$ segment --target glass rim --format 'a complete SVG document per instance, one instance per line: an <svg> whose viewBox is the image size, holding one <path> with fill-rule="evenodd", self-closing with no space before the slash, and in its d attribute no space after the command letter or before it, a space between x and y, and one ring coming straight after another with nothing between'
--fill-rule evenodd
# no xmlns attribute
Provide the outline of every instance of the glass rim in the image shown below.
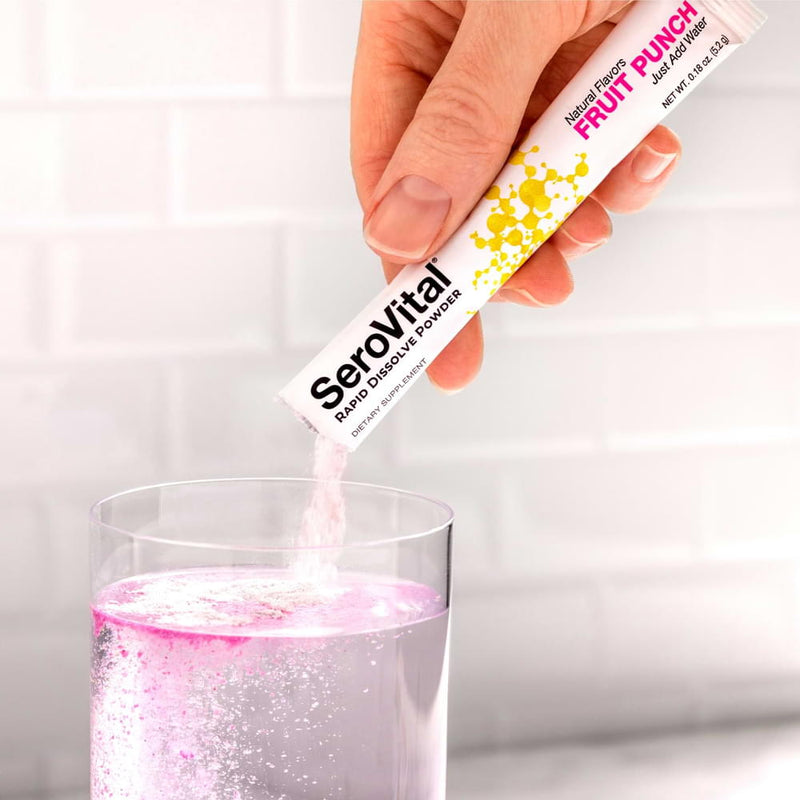
<svg viewBox="0 0 800 800"><path fill-rule="evenodd" d="M137 533L109 524L101 519L101 509L111 502L131 495L174 487L244 483L267 484L315 484L328 482L309 477L274 477L207 478L203 479L165 482L135 487L115 493L93 503L89 510L89 522L101 528L127 537L132 540L179 547L240 552L276 552L350 550L359 548L376 547L424 538L452 526L454 519L454 512L450 505L440 500L420 493L379 484L354 481L340 481L341 486L360 489L375 490L418 500L437 506L445 512L446 520L422 531L361 542L339 544L279 546L246 545L234 543L214 543L182 540Z"/></svg>

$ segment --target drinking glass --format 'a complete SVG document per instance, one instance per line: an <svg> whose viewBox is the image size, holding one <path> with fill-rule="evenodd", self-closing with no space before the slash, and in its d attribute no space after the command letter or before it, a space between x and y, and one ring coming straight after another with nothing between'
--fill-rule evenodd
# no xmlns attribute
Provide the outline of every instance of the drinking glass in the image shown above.
<svg viewBox="0 0 800 800"><path fill-rule="evenodd" d="M91 512L92 614L91 798L101 800L444 800L452 512L446 504L415 494L378 486L341 482L346 520L342 540L307 543L300 531L317 482L303 479L243 479L176 483L131 490L96 503Z"/></svg>

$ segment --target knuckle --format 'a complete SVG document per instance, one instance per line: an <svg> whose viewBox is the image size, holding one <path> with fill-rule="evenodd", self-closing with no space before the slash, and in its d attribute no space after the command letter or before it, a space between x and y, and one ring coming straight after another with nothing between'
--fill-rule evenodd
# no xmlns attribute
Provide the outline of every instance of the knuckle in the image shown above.
<svg viewBox="0 0 800 800"><path fill-rule="evenodd" d="M375 172L381 173L391 157L391 153L388 149L372 150L358 150L352 149L350 155L350 161L353 171L357 173L366 172L370 173Z"/></svg>
<svg viewBox="0 0 800 800"><path fill-rule="evenodd" d="M418 130L427 145L448 155L455 153L481 157L494 156L500 146L507 149L511 147L515 133L505 129L496 111L479 91L467 85L434 83L429 88L425 102L419 108L417 116Z"/></svg>

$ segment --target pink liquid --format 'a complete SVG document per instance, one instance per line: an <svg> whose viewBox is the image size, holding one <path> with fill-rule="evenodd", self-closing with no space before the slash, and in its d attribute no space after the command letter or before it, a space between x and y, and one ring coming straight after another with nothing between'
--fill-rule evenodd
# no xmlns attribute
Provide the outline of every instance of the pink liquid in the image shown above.
<svg viewBox="0 0 800 800"><path fill-rule="evenodd" d="M193 569L131 578L105 587L95 600L92 687L92 800L300 800L444 800L447 612L442 598L424 585L342 572L332 584L302 583L294 573L255 567Z"/></svg>

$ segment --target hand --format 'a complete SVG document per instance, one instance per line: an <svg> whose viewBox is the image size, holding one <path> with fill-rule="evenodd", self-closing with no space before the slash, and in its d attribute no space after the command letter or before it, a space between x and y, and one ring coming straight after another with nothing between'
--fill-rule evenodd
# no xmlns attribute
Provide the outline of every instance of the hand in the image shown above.
<svg viewBox="0 0 800 800"><path fill-rule="evenodd" d="M430 1L364 0L354 74L351 115L351 158L358 196L364 212L364 239L381 257L386 280L391 280L404 264L427 259L451 236L493 181L517 143L621 17L628 3L608 0L538 0L534 2L509 2L502 0ZM680 141L668 128L656 127L608 176L559 229L505 284L493 299L531 306L551 306L565 301L574 285L567 261L604 244L612 233L608 211L628 213L643 209L662 189L680 156ZM479 372L483 350L482 328L477 313L427 370L432 383L447 392L463 388Z"/></svg>

